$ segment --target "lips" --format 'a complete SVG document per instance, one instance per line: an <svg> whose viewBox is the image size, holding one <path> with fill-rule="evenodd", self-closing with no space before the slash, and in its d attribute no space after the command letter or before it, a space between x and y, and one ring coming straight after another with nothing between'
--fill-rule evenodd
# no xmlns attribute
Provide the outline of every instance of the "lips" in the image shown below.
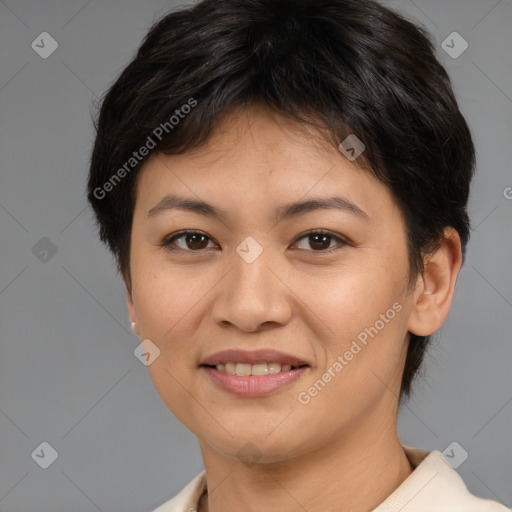
<svg viewBox="0 0 512 512"><path fill-rule="evenodd" d="M252 398L268 396L282 390L296 382L310 371L310 367L306 365L298 368L262 376L246 375L242 376L236 375L232 375L208 366L202 366L200 370L205 373L210 380L217 388L232 395L244 398Z"/></svg>
<svg viewBox="0 0 512 512"><path fill-rule="evenodd" d="M200 366L215 366L219 364L234 363L256 364L269 363L278 363L282 365L289 365L293 367L310 366L307 362L295 356L271 349L261 349L253 351L247 351L234 349L218 352L205 358L200 364Z"/></svg>

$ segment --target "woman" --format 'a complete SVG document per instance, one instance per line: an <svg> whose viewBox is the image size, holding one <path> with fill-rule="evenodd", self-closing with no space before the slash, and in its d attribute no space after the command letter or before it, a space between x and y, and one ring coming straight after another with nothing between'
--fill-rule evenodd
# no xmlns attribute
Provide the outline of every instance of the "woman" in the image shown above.
<svg viewBox="0 0 512 512"><path fill-rule="evenodd" d="M293 511L506 511L505 506L472 495L438 450L428 452L401 444L397 432L397 411L402 398L407 397L431 335L439 329L448 315L469 234L467 202L474 165L474 148L468 127L460 112L447 75L424 31L377 3L366 0L205 0L190 8L171 13L152 28L134 58L102 100L87 189L103 241L111 248L126 286L129 315L156 390L169 409L198 438L206 470L155 512Z"/></svg>

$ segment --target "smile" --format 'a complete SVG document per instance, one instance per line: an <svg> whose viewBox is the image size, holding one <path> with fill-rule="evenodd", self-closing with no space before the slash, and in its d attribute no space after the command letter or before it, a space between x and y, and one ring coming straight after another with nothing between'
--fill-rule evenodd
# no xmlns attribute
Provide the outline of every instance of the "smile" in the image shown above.
<svg viewBox="0 0 512 512"><path fill-rule="evenodd" d="M233 395L245 398L266 396L276 392L282 389L298 379L310 368L308 364L298 367L294 367L287 365L261 363L252 365L244 363L227 363L214 366L201 366L200 369L204 371L215 386Z"/></svg>
<svg viewBox="0 0 512 512"><path fill-rule="evenodd" d="M224 364L218 364L214 366L216 370L232 375L244 376L255 375L260 376L289 371L298 368L289 364L271 363L260 363L254 364L229 362Z"/></svg>

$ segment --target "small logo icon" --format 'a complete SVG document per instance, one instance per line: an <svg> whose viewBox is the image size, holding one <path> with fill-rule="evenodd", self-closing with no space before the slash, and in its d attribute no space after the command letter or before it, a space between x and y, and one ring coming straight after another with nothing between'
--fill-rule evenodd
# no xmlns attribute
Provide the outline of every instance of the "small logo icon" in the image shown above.
<svg viewBox="0 0 512 512"><path fill-rule="evenodd" d="M247 443L237 452L237 456L239 460L248 466L251 467L262 458L262 452L251 442Z"/></svg>
<svg viewBox="0 0 512 512"><path fill-rule="evenodd" d="M47 32L42 32L32 41L31 46L32 48L41 58L46 59L58 48L58 44L56 40Z"/></svg>
<svg viewBox="0 0 512 512"><path fill-rule="evenodd" d="M141 361L145 366L149 366L153 362L159 357L161 352L157 345L156 345L149 339L145 339L135 348L134 353L135 357Z"/></svg>
<svg viewBox="0 0 512 512"><path fill-rule="evenodd" d="M503 194L506 199L511 200L512 200L512 186L508 186L510 187L506 187L503 191Z"/></svg>
<svg viewBox="0 0 512 512"><path fill-rule="evenodd" d="M236 249L236 251L247 263L251 263L255 261L259 257L263 251L262 247L253 237L249 236L240 243Z"/></svg>
<svg viewBox="0 0 512 512"><path fill-rule="evenodd" d="M357 159L365 150L365 145L355 134L351 134L338 145L339 149L349 161L353 161Z"/></svg>
<svg viewBox="0 0 512 512"><path fill-rule="evenodd" d="M31 454L32 459L38 464L41 468L46 469L58 458L58 454L56 450L47 442L42 442Z"/></svg>
<svg viewBox="0 0 512 512"><path fill-rule="evenodd" d="M57 248L50 239L46 237L42 237L32 248L32 252L41 262L45 263L49 261L57 252Z"/></svg>
<svg viewBox="0 0 512 512"><path fill-rule="evenodd" d="M445 460L453 469L457 469L468 457L468 453L458 442L454 441L442 452L442 455Z"/></svg>
<svg viewBox="0 0 512 512"><path fill-rule="evenodd" d="M469 45L467 41L457 32L452 32L442 43L441 45L443 49L448 55L454 59L459 58L467 49Z"/></svg>

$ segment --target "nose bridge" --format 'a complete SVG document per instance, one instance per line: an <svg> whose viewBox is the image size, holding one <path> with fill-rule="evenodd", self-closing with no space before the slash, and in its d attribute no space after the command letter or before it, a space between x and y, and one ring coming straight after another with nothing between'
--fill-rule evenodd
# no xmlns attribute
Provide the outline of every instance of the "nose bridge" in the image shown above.
<svg viewBox="0 0 512 512"><path fill-rule="evenodd" d="M242 295L242 297L246 295L264 299L266 295L270 293L272 286L270 275L275 279L275 275L271 272L272 262L271 249L263 247L250 237L249 237L237 247L234 259L234 273L233 278L234 292Z"/></svg>
<svg viewBox="0 0 512 512"><path fill-rule="evenodd" d="M252 237L247 237L236 249L233 255L233 267L227 278L221 286L221 292L217 297L213 310L214 320L218 322L228 322L236 325L243 330L256 330L261 324L270 322L284 323L288 320L291 310L285 286L276 275L277 261L272 255L270 249L265 248Z"/></svg>

